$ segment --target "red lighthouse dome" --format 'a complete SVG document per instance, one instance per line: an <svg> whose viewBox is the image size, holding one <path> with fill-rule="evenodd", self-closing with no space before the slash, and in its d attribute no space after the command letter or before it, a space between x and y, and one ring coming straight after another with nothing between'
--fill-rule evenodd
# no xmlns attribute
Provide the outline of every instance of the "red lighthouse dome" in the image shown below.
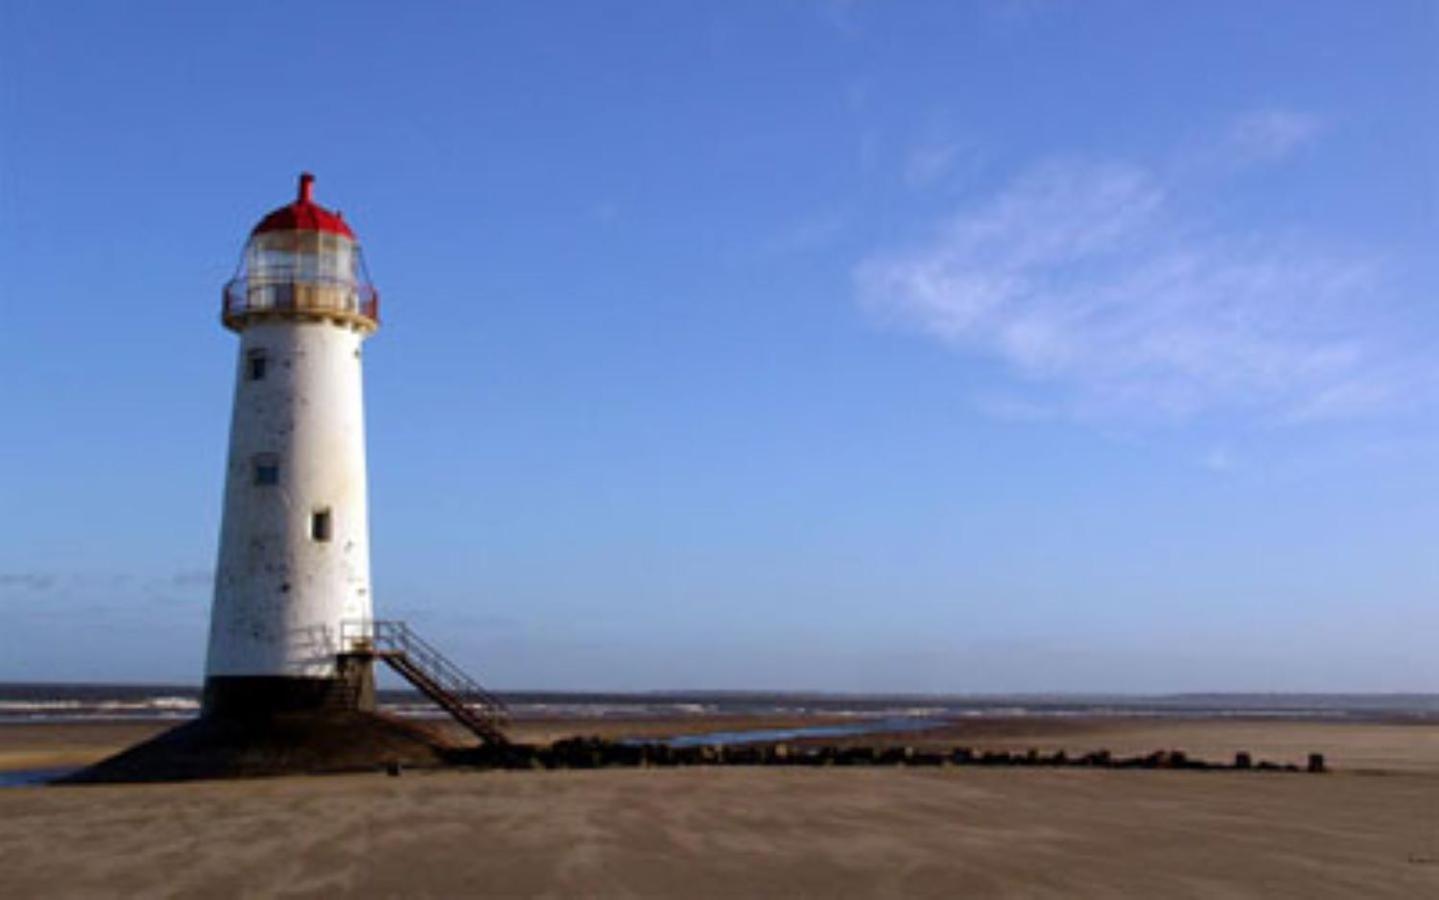
<svg viewBox="0 0 1439 900"><path fill-rule="evenodd" d="M303 172L299 178L299 186L296 201L270 212L252 231L252 235L278 231L313 231L335 233L355 241L355 235L340 215L313 202L314 175Z"/></svg>

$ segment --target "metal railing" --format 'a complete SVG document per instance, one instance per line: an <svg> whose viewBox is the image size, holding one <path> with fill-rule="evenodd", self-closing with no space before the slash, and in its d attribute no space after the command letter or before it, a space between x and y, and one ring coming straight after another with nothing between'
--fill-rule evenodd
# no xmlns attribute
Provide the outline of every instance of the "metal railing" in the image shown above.
<svg viewBox="0 0 1439 900"><path fill-rule="evenodd" d="M316 276L286 280L262 280L245 277L233 279L223 288L222 317L227 323L241 319L249 314L278 312L333 313L356 316L379 324L379 293L372 285L347 279Z"/></svg>
<svg viewBox="0 0 1439 900"><path fill-rule="evenodd" d="M341 623L341 645L347 652L402 657L445 693L497 726L508 721L508 708L499 698L492 694L430 644L418 636L405 622L397 620L348 620Z"/></svg>

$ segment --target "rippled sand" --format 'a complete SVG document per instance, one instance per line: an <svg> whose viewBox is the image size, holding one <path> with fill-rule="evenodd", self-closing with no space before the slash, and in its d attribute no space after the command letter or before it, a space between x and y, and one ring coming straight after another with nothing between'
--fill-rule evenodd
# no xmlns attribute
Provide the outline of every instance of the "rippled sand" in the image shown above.
<svg viewBox="0 0 1439 900"><path fill-rule="evenodd" d="M1011 769L781 769L725 768L367 775L154 786L48 788L0 790L0 852L4 895L363 895L832 896L911 895L1296 897L1439 896L1439 763L1433 726L1260 723L1098 723L1092 728L1021 728L1013 722L969 723L969 740L1007 746L1041 745L1047 739L1078 748L1123 744L1191 748L1203 738L1218 752L1243 743L1289 758L1310 750L1365 763L1322 776L1260 773Z"/></svg>
<svg viewBox="0 0 1439 900"><path fill-rule="evenodd" d="M159 786L10 790L0 797L0 837L8 895L143 893L149 895L432 895L668 896L895 895L1420 897L1439 895L1436 781L1426 776L1293 775L956 769L900 770L693 769L338 777Z"/></svg>

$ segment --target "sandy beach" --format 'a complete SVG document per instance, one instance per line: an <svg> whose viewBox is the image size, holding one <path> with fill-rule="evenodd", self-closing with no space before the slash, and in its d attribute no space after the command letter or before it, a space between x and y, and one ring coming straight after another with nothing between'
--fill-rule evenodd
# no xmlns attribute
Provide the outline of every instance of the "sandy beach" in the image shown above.
<svg viewBox="0 0 1439 900"><path fill-rule="evenodd" d="M0 843L8 894L26 895L268 896L449 896L480 893L508 896L871 896L876 895L1417 897L1439 893L1439 729L1431 725L1204 721L1018 722L1001 718L959 723L924 740L1001 747L1176 747L1217 757L1241 748L1287 760L1325 751L1337 769L1330 774L999 769L819 769L712 768L536 772L417 772L147 786L26 788L0 791ZM154 726L91 724L8 727L0 731L0 758L73 760ZM516 737L602 731L610 736L730 728L740 723L719 717L706 720L605 721L604 728L572 729L570 721L525 723Z"/></svg>
<svg viewBox="0 0 1439 900"><path fill-rule="evenodd" d="M1101 896L1432 896L1439 888L1436 781L1420 776L1301 776L1152 772L696 769L515 773L426 773L159 786L13 790L0 797L0 837L9 888L16 896L145 894L150 896L393 895L612 896L948 895Z"/></svg>

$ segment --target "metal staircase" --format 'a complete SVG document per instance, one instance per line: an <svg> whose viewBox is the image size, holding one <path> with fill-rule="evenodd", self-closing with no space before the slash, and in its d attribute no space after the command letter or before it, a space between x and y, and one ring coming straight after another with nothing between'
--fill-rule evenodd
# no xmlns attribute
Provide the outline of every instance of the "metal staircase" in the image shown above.
<svg viewBox="0 0 1439 900"><path fill-rule="evenodd" d="M508 744L501 727L509 720L506 705L420 637L405 622L396 620L344 621L341 628L342 644L349 649L342 655L363 659L381 658L394 670L487 745L502 746Z"/></svg>

